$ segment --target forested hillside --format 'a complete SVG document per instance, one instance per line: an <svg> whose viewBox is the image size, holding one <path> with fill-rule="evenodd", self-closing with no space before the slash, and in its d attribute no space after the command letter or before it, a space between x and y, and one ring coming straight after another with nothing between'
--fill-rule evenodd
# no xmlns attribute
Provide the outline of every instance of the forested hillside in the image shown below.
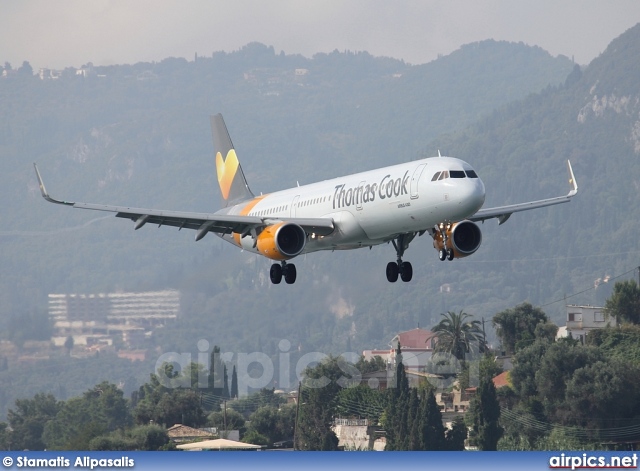
<svg viewBox="0 0 640 471"><path fill-rule="evenodd" d="M153 337L159 351L193 351L202 337L235 352L261 351L274 357L283 338L301 352L318 351L327 353L383 346L400 330L434 325L441 312L462 309L480 319L524 301L543 305L589 288L598 277L619 275L638 265L637 225L639 180L640 27L627 31L583 71L564 57L553 58L537 47L491 41L472 44L428 64L416 66L363 53L337 52L307 58L287 55L253 43L239 51L186 60L93 68L86 78L67 71L59 79L44 81L19 74L0 80L0 196L2 200L0 320L4 336L43 337L48 292L88 293L174 288L183 292L182 316L177 325ZM483 225L483 246L473 257L441 264L427 237L415 239L405 257L415 265L412 283L389 285L383 267L396 256L391 247L381 246L369 251L312 254L298 261L298 280L295 286L271 286L267 280L269 262L234 249L210 235L196 244L191 232L149 227L134 232L132 224L103 214L52 206L41 199L31 163L37 161L51 195L70 200L209 212L219 206L208 116L222 111L252 189L257 193L431 155L453 155L472 163L487 187L488 207L567 193L565 160L571 158L581 193L568 205L515 215L502 227L493 220ZM568 301L599 304L608 296L607 285ZM562 301L544 308L552 319L564 317ZM77 395L95 382L74 389Z"/></svg>

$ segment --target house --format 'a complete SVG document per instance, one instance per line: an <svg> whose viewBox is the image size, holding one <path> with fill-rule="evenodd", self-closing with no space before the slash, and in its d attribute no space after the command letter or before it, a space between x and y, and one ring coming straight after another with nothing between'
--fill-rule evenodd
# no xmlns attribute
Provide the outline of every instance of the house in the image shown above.
<svg viewBox="0 0 640 471"><path fill-rule="evenodd" d="M616 319L607 315L606 314L603 307L572 305L566 305L567 316L566 321L566 327L560 327L557 334L556 338L569 337L580 340L582 343L590 331L607 327L608 326L615 327L617 324Z"/></svg>
<svg viewBox="0 0 640 471"><path fill-rule="evenodd" d="M370 360L376 356L380 356L389 367L395 365L396 350L399 343L401 349L402 361L406 368L420 372L425 372L425 368L432 356L436 341L436 334L428 330L419 328L416 328L408 331L401 332L392 338L389 344L390 349L367 350L363 351L363 355L366 360Z"/></svg>
<svg viewBox="0 0 640 471"><path fill-rule="evenodd" d="M369 423L368 419L340 418L334 418L334 423L332 429L338 438L339 442L338 447L345 450L355 450L364 451L368 450L383 451L386 445L384 438L384 432L382 428Z"/></svg>
<svg viewBox="0 0 640 471"><path fill-rule="evenodd" d="M217 438L217 436L208 431L196 429L182 424L176 424L167 429L167 434L172 441L176 443L189 443L198 440L208 440Z"/></svg>
<svg viewBox="0 0 640 471"><path fill-rule="evenodd" d="M502 387L507 386L511 387L512 385L510 378L509 371L505 371L500 374L494 377L492 380L496 389L496 390Z"/></svg>
<svg viewBox="0 0 640 471"><path fill-rule="evenodd" d="M467 388L463 391L454 388L449 392L440 392L435 394L436 402L443 416L443 421L448 422L452 421L455 417L468 411L472 399L476 394L478 388L472 387L471 388Z"/></svg>

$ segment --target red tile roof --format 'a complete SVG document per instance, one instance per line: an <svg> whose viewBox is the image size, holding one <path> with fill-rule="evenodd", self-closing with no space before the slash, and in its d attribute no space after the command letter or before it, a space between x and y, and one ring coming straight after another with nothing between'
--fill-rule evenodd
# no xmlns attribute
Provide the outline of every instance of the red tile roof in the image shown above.
<svg viewBox="0 0 640 471"><path fill-rule="evenodd" d="M412 330L401 332L392 340L393 348L395 348L398 340L402 348L429 349L431 348L431 343L430 339L434 337L434 333L425 329L417 328Z"/></svg>
<svg viewBox="0 0 640 471"><path fill-rule="evenodd" d="M493 382L496 389L506 386L511 386L511 383L508 370L493 378Z"/></svg>

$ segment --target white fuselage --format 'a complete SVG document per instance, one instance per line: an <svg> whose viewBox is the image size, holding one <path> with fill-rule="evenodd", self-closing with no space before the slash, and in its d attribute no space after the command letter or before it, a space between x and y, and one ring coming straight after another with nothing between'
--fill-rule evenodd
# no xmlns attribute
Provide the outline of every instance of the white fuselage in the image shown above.
<svg viewBox="0 0 640 471"><path fill-rule="evenodd" d="M226 208L223 213L257 216L274 223L287 218L332 218L337 229L331 234L322 238L311 233L303 253L321 250L351 249L376 245L394 239L400 234L421 232L433 229L436 224L463 220L471 216L482 207L485 197L484 185L467 162L451 157L433 157L292 188L257 197L250 201ZM240 240L241 247L252 252L258 252L251 237L245 237ZM230 234L222 236L226 240L237 245L239 239Z"/></svg>

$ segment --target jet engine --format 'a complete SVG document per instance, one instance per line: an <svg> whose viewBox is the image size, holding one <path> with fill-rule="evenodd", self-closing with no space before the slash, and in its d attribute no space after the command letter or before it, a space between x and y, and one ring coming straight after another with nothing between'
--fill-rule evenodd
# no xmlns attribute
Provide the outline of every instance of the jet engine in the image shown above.
<svg viewBox="0 0 640 471"><path fill-rule="evenodd" d="M472 221L465 220L457 223L447 224L441 224L438 230L434 231L433 238L433 245L441 254L440 258L444 260L442 254L446 253L449 259L465 257L472 254L481 246L482 236L480 228Z"/></svg>
<svg viewBox="0 0 640 471"><path fill-rule="evenodd" d="M261 254L273 260L288 260L300 254L303 250L306 244L306 233L299 225L288 222L281 222L276 224L268 226L257 236L256 245Z"/></svg>

